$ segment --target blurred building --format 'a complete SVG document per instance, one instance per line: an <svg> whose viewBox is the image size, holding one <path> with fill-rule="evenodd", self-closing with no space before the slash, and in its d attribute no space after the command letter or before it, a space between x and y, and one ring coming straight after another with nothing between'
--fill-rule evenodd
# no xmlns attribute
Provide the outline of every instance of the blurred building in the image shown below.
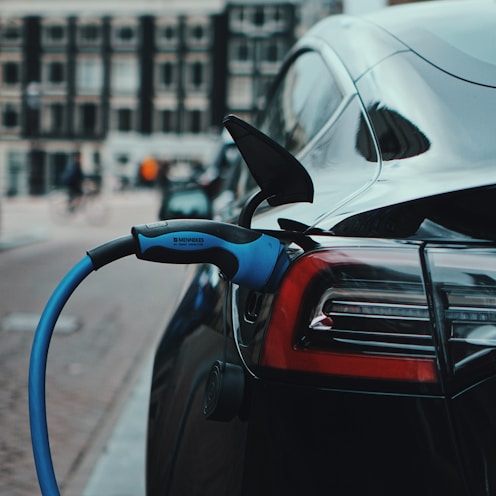
<svg viewBox="0 0 496 496"><path fill-rule="evenodd" d="M244 0L231 1L226 7L227 27L227 38L226 103L227 109L243 118L248 119L262 106L269 85L277 71L281 60L295 41L296 34L295 30L297 23L295 10L291 4L275 3L271 5L250 4Z"/></svg>
<svg viewBox="0 0 496 496"><path fill-rule="evenodd" d="M233 4L216 1L152 1L132 2L128 0L74 1L3 0L0 9L0 183L3 194L43 194L59 184L69 154L77 148L82 151L86 173L103 172L108 177L119 177L133 183L140 162L147 154L174 161L206 162L210 159L226 113L240 111L248 118L259 104L260 84L264 84L294 39L295 3L270 2L265 6ZM254 45L244 40L252 37L264 39ZM260 63L247 60L256 55ZM277 36L277 42L270 44L271 36Z"/></svg>
<svg viewBox="0 0 496 496"><path fill-rule="evenodd" d="M127 0L3 0L0 4L0 194L44 194L58 185L69 154L77 149L83 153L83 165L87 173L102 173L108 179L120 178L132 183L135 179L140 161L148 155L172 161L207 163L212 156L221 130L223 117L231 112L251 121L263 104L267 89L288 49L307 27L325 15L342 12L344 0L143 0L139 2Z"/></svg>
<svg viewBox="0 0 496 496"><path fill-rule="evenodd" d="M210 11L198 10L198 1L188 10L188 2L183 2L183 10L167 12L165 2L150 4L150 11L141 11L128 1L43 2L43 10L39 12L41 2L14 2L10 10L4 1L0 9L0 163L4 171L4 190L8 194L42 194L58 184L69 153L78 148L83 152L83 164L87 173L104 171L107 175L134 180L139 162L146 155L155 154L169 158L182 154L184 159L203 160L211 144L215 117L212 109L222 105L222 95L215 92L215 81L225 62L213 56L223 49L225 40L218 36L224 14L210 1Z"/></svg>

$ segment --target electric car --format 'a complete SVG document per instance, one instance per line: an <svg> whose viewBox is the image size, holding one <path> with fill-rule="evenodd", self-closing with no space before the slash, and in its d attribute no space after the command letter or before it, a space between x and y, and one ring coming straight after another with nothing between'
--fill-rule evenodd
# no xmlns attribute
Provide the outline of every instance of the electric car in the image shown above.
<svg viewBox="0 0 496 496"><path fill-rule="evenodd" d="M156 349L149 406L147 458L147 495L456 495L496 495L496 1L452 1L446 0L391 7L360 17L337 15L321 20L301 38L287 56L258 122L251 124L229 115L224 122L243 158L236 201L227 220L279 238L292 261L276 286L259 292L228 282L216 267L205 263L192 266L181 297Z"/></svg>

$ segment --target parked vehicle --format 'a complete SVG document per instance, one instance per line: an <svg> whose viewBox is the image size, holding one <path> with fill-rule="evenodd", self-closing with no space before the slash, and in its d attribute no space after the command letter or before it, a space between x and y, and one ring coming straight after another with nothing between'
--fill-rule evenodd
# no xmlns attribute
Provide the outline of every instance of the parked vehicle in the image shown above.
<svg viewBox="0 0 496 496"><path fill-rule="evenodd" d="M226 283L213 265L194 266L190 279L156 351L150 399L147 458L147 495L451 495L478 496L496 494L496 50L496 3L492 1L445 1L396 6L360 18L341 15L323 20L306 33L287 56L256 129L231 116L225 122L246 163L239 177L235 222L254 229L266 230L286 241L293 261L275 292L255 292Z"/></svg>
<svg viewBox="0 0 496 496"><path fill-rule="evenodd" d="M224 217L228 214L237 190L241 163L241 157L231 137L225 131L220 138L217 149L212 161L201 174L193 178L189 177L186 182L171 182L164 193L159 212L159 220L179 218L197 218L212 219L222 213Z"/></svg>

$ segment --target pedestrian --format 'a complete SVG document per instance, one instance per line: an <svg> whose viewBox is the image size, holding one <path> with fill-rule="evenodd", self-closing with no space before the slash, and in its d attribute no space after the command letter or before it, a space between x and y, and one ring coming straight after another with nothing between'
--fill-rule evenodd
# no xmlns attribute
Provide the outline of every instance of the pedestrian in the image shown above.
<svg viewBox="0 0 496 496"><path fill-rule="evenodd" d="M159 166L156 159L152 156L148 156L143 159L140 165L139 174L140 178L140 182L144 185L150 187L154 185L156 181L159 170Z"/></svg>
<svg viewBox="0 0 496 496"><path fill-rule="evenodd" d="M63 174L62 180L67 189L68 203L68 210L73 211L76 209L84 193L83 189L84 175L82 167L82 157L80 151L76 151L69 160Z"/></svg>

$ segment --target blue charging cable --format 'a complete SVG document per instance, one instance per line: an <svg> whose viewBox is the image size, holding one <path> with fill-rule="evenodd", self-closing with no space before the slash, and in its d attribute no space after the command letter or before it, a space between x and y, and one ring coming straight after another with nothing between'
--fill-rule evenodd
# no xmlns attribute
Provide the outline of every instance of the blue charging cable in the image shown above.
<svg viewBox="0 0 496 496"><path fill-rule="evenodd" d="M172 220L132 227L132 235L113 240L92 250L65 275L51 296L41 316L34 338L31 352L29 374L29 408L31 435L35 464L42 496L60 496L54 471L48 434L45 391L47 356L50 343L56 323L65 305L75 290L90 273L120 258L134 254L140 259L157 262L186 264L193 263L211 263L218 266L226 278L236 283L258 291L274 291L289 264L289 258L282 243L274 237L237 226L206 220Z"/></svg>
<svg viewBox="0 0 496 496"><path fill-rule="evenodd" d="M32 443L35 462L40 487L43 495L55 496L60 494L55 477L52 460L48 435L45 392L47 355L54 328L61 311L76 288L94 269L91 258L87 255L63 278L49 300L41 316L35 335L31 352L29 375L29 412Z"/></svg>

